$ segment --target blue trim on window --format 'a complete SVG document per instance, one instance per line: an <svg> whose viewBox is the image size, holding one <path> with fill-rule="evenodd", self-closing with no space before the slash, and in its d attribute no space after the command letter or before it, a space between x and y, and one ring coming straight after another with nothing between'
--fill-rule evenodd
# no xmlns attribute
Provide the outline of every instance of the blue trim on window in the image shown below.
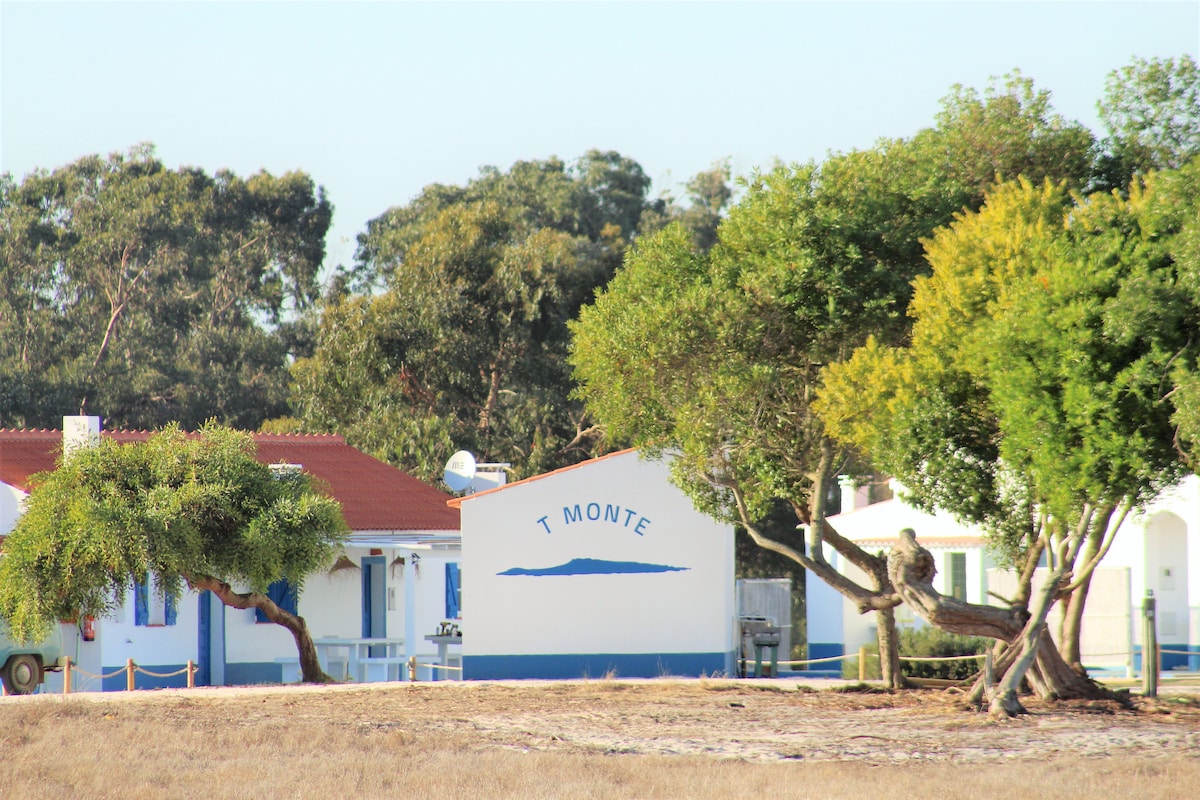
<svg viewBox="0 0 1200 800"><path fill-rule="evenodd" d="M294 615L298 613L298 594L293 586L285 578L281 578L269 585L266 593L267 597L283 610ZM261 609L255 608L255 623L270 623L271 621Z"/></svg>
<svg viewBox="0 0 1200 800"><path fill-rule="evenodd" d="M147 626L149 623L149 587L147 578L146 582L135 583L134 588L135 612L135 626Z"/></svg>
<svg viewBox="0 0 1200 800"><path fill-rule="evenodd" d="M460 617L460 565L455 562L448 562L445 566L445 619L456 619Z"/></svg>
<svg viewBox="0 0 1200 800"><path fill-rule="evenodd" d="M723 674L733 654L721 652L707 653L616 654L469 655L463 655L463 677L469 680L527 679L562 679L601 678L611 673L620 678L689 677Z"/></svg>

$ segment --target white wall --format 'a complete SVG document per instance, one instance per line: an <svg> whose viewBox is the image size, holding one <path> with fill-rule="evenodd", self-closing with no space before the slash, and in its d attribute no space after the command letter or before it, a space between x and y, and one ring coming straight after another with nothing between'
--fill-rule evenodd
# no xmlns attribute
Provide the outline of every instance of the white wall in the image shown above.
<svg viewBox="0 0 1200 800"><path fill-rule="evenodd" d="M732 529L698 513L683 493L669 484L666 464L641 460L630 451L462 501L464 656L612 653L733 653L735 616ZM519 575L502 574L513 569L545 569L567 564L578 558L679 568L671 571L624 574Z"/></svg>
<svg viewBox="0 0 1200 800"><path fill-rule="evenodd" d="M0 482L0 535L6 535L15 527L16 521L22 512L21 505L27 495L18 489L4 482Z"/></svg>
<svg viewBox="0 0 1200 800"><path fill-rule="evenodd" d="M432 652L433 645L425 641L423 636L433 634L445 615L445 563L462 559L459 549L436 550L426 546L417 548L380 548L385 562L385 582L387 594L385 617L386 636L396 638L405 636L405 606L404 568L396 559L407 559L415 552L418 556L415 578L415 628L418 640L416 653ZM298 613L303 616L314 638L334 637L353 638L362 636L362 559L371 555L371 548L351 547L343 551L356 568L314 573L306 579L298 604ZM269 623L256 623L254 610L225 609L227 662L254 662L271 661L277 656L291 657L296 651L293 637L285 628Z"/></svg>

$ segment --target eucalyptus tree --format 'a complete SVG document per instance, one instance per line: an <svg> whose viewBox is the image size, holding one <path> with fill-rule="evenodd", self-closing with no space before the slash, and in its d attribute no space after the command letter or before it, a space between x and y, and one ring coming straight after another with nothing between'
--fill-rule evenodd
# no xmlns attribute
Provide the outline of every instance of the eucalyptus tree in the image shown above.
<svg viewBox="0 0 1200 800"><path fill-rule="evenodd" d="M293 315L311 306L319 295L317 279L333 209L308 177L298 172L275 177L263 172L244 180L226 170L210 176L195 168L167 169L145 145L125 155L89 156L54 171L37 170L18 183L6 175L0 184L0 370L6 378L0 396L0 423L12 425L55 425L63 413L87 407L103 409L106 419L116 426L152 428L173 420L193 428L212 416L248 428L286 409L288 331Z"/></svg>
<svg viewBox="0 0 1200 800"><path fill-rule="evenodd" d="M1144 175L1153 170L1180 168L1200 153L1200 68L1192 56L1184 55L1178 58L1135 59L1128 65L1111 73L1107 79L1105 96L1098 104L1100 117L1107 131L1097 165L1097 188L1125 190L1135 175Z"/></svg>
<svg viewBox="0 0 1200 800"><path fill-rule="evenodd" d="M572 386L566 359L567 323L610 277L652 203L645 200L650 182L636 162L612 152L591 151L570 166L557 159L516 163L506 173L489 167L464 187L429 186L409 205L391 209L370 223L360 239L356 265L346 277L347 293L325 305L315 352L294 365L292 397L298 419L286 424L307 429L340 431L355 445L430 480L438 476L447 456L458 448L470 448L482 459L512 463L518 475L566 465L596 453L600 445L580 403L569 400Z"/></svg>
<svg viewBox="0 0 1200 800"><path fill-rule="evenodd" d="M1126 200L1116 194L1070 195L1060 184L1020 182L997 187L982 210L962 215L925 244L932 274L918 279L909 312L915 320L910 343L896 347L871 341L846 362L828 365L817 409L832 434L856 446L907 487L909 501L927 509L942 508L989 529L993 543L1021 573L1020 587L1006 607L981 606L942 596L932 588L931 559L910 534L892 554L888 572L900 595L921 615L944 630L998 638L996 685L976 687L990 692L993 714L1019 713L1018 688L1026 678L1043 696L1076 697L1102 693L1084 674L1079 653L1079 628L1091 576L1128 514L1181 476L1184 466L1175 447L1174 407L1164 399L1182 364L1194 365L1200 346L1200 310L1178 257L1181 233L1195 232L1196 169L1185 174L1152 176L1145 188L1135 183ZM1045 630L1050 609L1059 601L1067 604L1060 651ZM1032 586L1036 566L1046 556L1049 566L1039 589Z"/></svg>
<svg viewBox="0 0 1200 800"><path fill-rule="evenodd" d="M328 683L304 619L276 605L265 592L271 583L283 577L300 592L307 575L328 565L348 532L338 502L318 492L302 472L278 475L254 458L254 444L250 435L210 423L193 437L171 425L140 443L117 443L109 438L73 452L52 471L34 476L24 512L6 539L0 563L0 614L18 640L39 639L57 620L81 615L110 616L121 607L131 585L145 583L151 575L158 591L177 599L185 586L196 591L209 590L225 604L238 609L255 608L291 632L297 644L303 681Z"/></svg>

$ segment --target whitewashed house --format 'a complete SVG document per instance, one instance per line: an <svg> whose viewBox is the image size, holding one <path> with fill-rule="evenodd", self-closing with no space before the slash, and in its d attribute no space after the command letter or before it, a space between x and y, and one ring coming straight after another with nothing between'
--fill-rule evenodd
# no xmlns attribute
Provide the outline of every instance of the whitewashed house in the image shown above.
<svg viewBox="0 0 1200 800"><path fill-rule="evenodd" d="M1142 609L1145 598L1151 593L1155 601L1157 639L1163 652L1162 669L1200 669L1200 478L1190 474L1180 484L1163 492L1142 511L1132 516L1119 533L1103 563L1106 567L1125 569L1129 605L1125 612L1130 618L1129 635L1133 651L1139 650L1142 640ZM1089 596L1089 613L1095 598ZM1119 613L1121 609L1109 609L1110 614Z"/></svg>
<svg viewBox="0 0 1200 800"><path fill-rule="evenodd" d="M1164 669L1200 668L1200 480L1191 475L1179 485L1164 492L1144 510L1130 516L1116 536L1115 542L1093 577L1083 623L1081 642L1082 658L1088 668L1140 669L1141 609L1147 590L1154 592L1158 617L1157 630ZM933 584L938 591L974 603L1001 604L1000 598L1012 596L1016 581L1013 571L1000 568L987 547L983 530L957 522L947 511L928 515L902 501L903 489L884 492L884 499L871 503L870 488L846 476L842 477L842 512L828 519L835 529L871 552L886 552L896 543L899 530L912 527L919 543L932 553L938 571ZM876 643L875 613L860 615L848 601L843 601L840 615L843 651L854 654L861 645ZM924 624L904 605L895 611L900 625ZM848 577L864 578L854 566L842 563L839 567ZM1052 612L1050 628L1057 635L1058 612Z"/></svg>
<svg viewBox="0 0 1200 800"><path fill-rule="evenodd" d="M685 494L669 483L667 463L642 459L637 451L626 450L505 486L456 499L451 504L462 508L463 666L465 679L688 676L733 673L735 650L734 545L732 529L696 511Z"/></svg>
<svg viewBox="0 0 1200 800"><path fill-rule="evenodd" d="M262 463L297 465L325 485L341 505L352 534L332 569L308 577L299 596L281 581L272 587L273 597L303 615L314 638L386 637L403 640L404 657L431 651L423 636L435 634L441 622L458 617L460 544L457 509L447 506L448 495L346 444L341 436L329 435L254 434ZM125 604L115 618L97 620L94 641L85 641L75 624L63 626L70 656L84 672L107 676L103 680L76 674L75 690L114 690L126 688L125 674L114 675L131 657L140 668L157 673L176 672L191 660L199 666L198 685L237 685L279 681L293 674L286 662L297 657L294 640L288 630L262 619L255 610L229 609L208 593L186 592L177 604L163 601L148 587L130 587ZM14 527L32 474L53 469L63 447L63 433L51 430L0 430L0 538ZM152 434L144 431L100 433L98 417L83 418L83 435L102 435L123 442L143 441ZM162 678L138 674L137 688L185 685L185 675ZM47 691L61 689L61 674L47 676ZM64 428L75 427L77 418L66 418Z"/></svg>

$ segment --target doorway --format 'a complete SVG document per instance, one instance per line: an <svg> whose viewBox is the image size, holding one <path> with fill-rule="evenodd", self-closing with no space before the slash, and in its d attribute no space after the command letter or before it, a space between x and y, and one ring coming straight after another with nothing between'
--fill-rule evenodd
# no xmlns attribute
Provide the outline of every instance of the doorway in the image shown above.
<svg viewBox="0 0 1200 800"><path fill-rule="evenodd" d="M365 556L362 560L362 636L366 638L382 638L387 636L386 615L386 558L382 556ZM386 646L378 645L370 648L369 656L374 657L386 656Z"/></svg>

